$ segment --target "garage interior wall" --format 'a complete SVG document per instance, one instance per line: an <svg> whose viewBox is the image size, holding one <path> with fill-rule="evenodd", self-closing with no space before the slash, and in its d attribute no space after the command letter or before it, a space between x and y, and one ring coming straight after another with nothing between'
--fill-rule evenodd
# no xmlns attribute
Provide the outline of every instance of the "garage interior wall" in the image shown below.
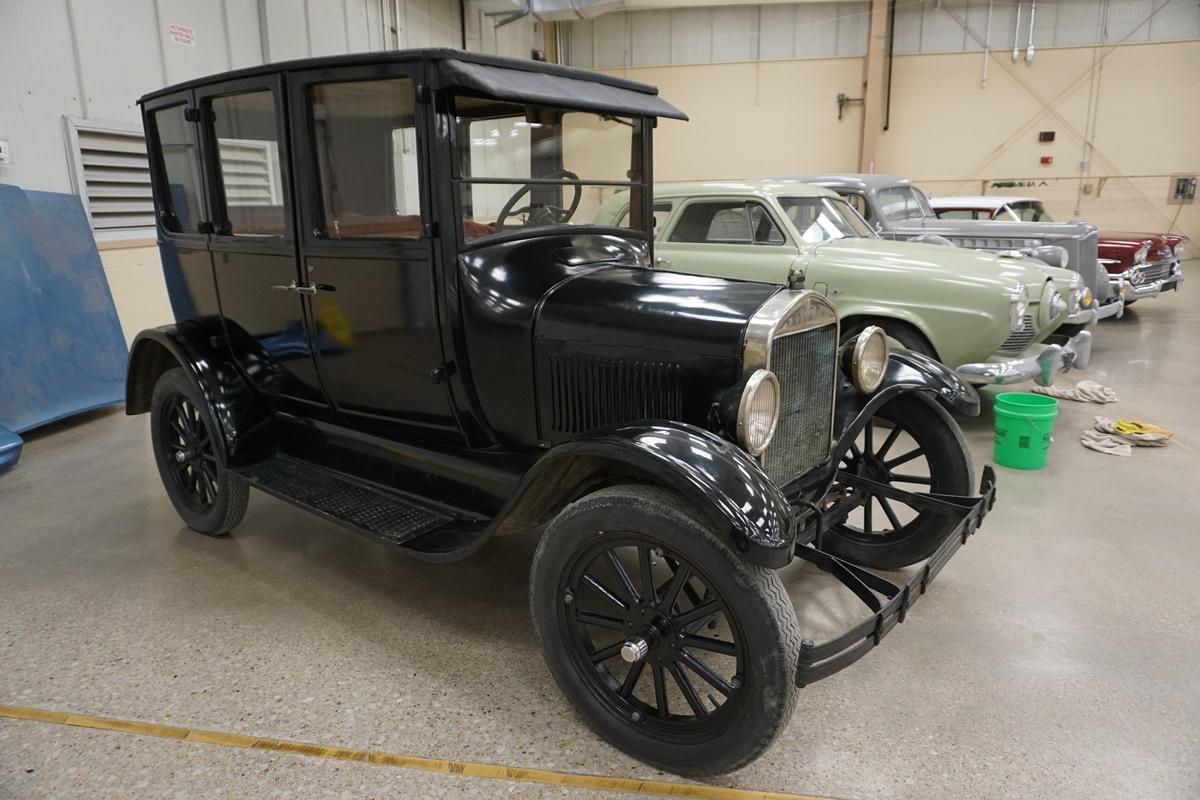
<svg viewBox="0 0 1200 800"><path fill-rule="evenodd" d="M932 194L1015 194L1041 197L1057 219L1082 218L1109 230L1179 231L1191 236L1190 257L1200 256L1200 206L1167 204L1170 175L1200 173L1200 4L1187 0L1039 0L1034 17L1031 60L1027 60L1030 0L897 1L890 123L879 139L875 171L910 177ZM664 96L690 114L691 122L663 121L656 137L656 177L660 180L728 179L820 171L857 172L863 108L850 102L838 120L837 94L861 98L869 3L813 2L619 12L559 26L564 61L659 85ZM1054 143L1038 143L1039 131L1055 131ZM986 82L984 42L990 43Z"/></svg>
<svg viewBox="0 0 1200 800"><path fill-rule="evenodd" d="M0 181L33 190L79 192L70 164L77 158L67 130L66 119L119 129L142 129L135 100L146 92L198 76L274 61L345 53L428 46L462 47L483 52L528 57L532 47L542 47L542 27L530 18L496 29L480 8L454 0L38 0L5 0L0 35L0 69L8 78L0 83L0 139L8 142L12 164L0 165ZM127 341L142 329L173 321L152 228L96 233L102 260Z"/></svg>

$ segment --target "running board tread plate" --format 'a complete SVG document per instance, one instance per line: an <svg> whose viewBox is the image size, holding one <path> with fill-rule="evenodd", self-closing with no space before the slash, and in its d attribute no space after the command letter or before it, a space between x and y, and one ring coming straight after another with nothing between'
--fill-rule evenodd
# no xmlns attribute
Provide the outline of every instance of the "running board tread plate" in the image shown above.
<svg viewBox="0 0 1200 800"><path fill-rule="evenodd" d="M450 523L454 518L343 478L331 472L282 455L277 455L234 470L254 487L317 513L335 522L360 530L394 545L400 545Z"/></svg>

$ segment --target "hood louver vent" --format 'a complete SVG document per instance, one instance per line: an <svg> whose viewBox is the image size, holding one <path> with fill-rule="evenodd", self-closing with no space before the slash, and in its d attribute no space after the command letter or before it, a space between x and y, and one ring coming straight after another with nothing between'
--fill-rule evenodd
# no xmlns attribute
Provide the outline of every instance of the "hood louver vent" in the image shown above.
<svg viewBox="0 0 1200 800"><path fill-rule="evenodd" d="M581 433L605 425L626 421L654 418L678 420L682 418L681 366L675 363L618 359L565 354L550 356L551 425L554 432L565 434Z"/></svg>

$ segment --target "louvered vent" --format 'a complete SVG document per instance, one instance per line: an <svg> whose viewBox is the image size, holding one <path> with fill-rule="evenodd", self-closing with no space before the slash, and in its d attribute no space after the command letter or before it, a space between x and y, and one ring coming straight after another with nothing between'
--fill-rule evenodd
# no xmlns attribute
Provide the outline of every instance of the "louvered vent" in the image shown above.
<svg viewBox="0 0 1200 800"><path fill-rule="evenodd" d="M222 138L218 142L223 183L228 206L282 206L280 196L280 180L277 169L278 159L274 152L275 143L265 141Z"/></svg>
<svg viewBox="0 0 1200 800"><path fill-rule="evenodd" d="M580 433L605 425L625 421L655 418L678 420L682 418L681 367L675 363L627 360L575 355L554 355L550 357L551 425L556 433Z"/></svg>
<svg viewBox="0 0 1200 800"><path fill-rule="evenodd" d="M86 123L71 121L80 154L75 168L77 185L90 215L93 229L99 232L154 227L154 210L145 138L140 130L92 127Z"/></svg>

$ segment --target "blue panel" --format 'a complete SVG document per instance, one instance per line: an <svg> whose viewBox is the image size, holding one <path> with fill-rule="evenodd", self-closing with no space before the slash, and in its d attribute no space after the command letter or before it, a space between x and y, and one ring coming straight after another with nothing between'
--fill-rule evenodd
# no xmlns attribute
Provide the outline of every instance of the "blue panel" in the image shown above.
<svg viewBox="0 0 1200 800"><path fill-rule="evenodd" d="M87 410L123 401L127 350L95 242L79 196L68 194L24 191L15 186L0 184L0 327L0 425L19 432Z"/></svg>
<svg viewBox="0 0 1200 800"><path fill-rule="evenodd" d="M20 455L23 443L21 437L0 425L0 475L16 465Z"/></svg>

